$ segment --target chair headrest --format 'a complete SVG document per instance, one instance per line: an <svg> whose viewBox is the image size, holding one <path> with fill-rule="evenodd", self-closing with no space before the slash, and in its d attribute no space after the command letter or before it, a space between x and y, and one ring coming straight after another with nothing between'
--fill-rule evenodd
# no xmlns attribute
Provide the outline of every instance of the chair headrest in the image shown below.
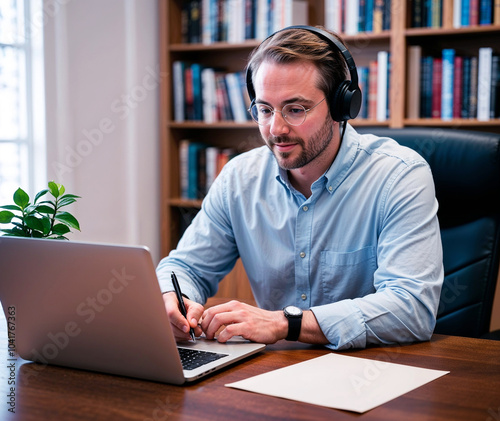
<svg viewBox="0 0 500 421"><path fill-rule="evenodd" d="M439 215L441 223L447 225L453 225L475 219L479 217L498 213L500 208L498 201L500 194L500 134L451 129L433 128L408 128L398 129L362 127L356 130L360 133L371 133L379 136L390 137L402 145L412 148L420 154L430 165L434 178L437 198L440 204Z"/></svg>

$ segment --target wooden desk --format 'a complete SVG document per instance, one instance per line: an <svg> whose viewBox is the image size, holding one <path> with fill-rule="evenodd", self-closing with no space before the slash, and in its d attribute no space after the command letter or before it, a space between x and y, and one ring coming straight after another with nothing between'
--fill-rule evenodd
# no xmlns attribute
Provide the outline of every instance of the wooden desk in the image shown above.
<svg viewBox="0 0 500 421"><path fill-rule="evenodd" d="M12 376L9 367L5 323L2 313L0 352L0 419L27 420L179 420L315 420L326 419L345 420L359 418L370 420L463 420L500 421L500 342L435 335L430 342L409 345L348 351L342 354L365 358L451 371L451 373L370 411L361 415L247 392L225 387L225 384L322 355L330 351L324 348L282 341L268 347L258 355L194 384L181 387L102 374L16 361ZM9 379L15 380L14 397L16 414L8 413L10 388Z"/></svg>

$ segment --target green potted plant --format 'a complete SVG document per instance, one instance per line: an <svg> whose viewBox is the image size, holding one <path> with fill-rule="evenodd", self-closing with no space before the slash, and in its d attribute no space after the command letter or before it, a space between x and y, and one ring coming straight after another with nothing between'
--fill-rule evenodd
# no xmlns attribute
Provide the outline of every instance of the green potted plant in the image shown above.
<svg viewBox="0 0 500 421"><path fill-rule="evenodd" d="M13 198L14 204L10 205L0 206L0 224L11 224L12 227L0 229L0 233L7 236L59 239L68 239L65 235L73 229L80 230L79 221L70 213L60 209L73 203L80 197L72 194L65 194L65 187L52 181L48 182L48 188L37 193L32 203L29 196L23 189L19 188L15 191ZM39 201L49 193L54 199Z"/></svg>

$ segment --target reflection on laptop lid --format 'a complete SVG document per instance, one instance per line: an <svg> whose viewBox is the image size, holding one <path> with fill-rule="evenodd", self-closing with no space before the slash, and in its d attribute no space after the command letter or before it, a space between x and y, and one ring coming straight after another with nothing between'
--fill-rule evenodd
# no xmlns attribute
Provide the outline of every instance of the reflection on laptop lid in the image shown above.
<svg viewBox="0 0 500 421"><path fill-rule="evenodd" d="M46 364L52 364L176 384L194 380L263 349L264 345L236 339L226 344L205 340L178 345L193 350L202 349L216 353L207 364L191 369L183 369L177 346L165 309L150 252L146 247L139 247L8 237L0 237L0 300L7 317L9 310L15 314L15 346L20 358Z"/></svg>

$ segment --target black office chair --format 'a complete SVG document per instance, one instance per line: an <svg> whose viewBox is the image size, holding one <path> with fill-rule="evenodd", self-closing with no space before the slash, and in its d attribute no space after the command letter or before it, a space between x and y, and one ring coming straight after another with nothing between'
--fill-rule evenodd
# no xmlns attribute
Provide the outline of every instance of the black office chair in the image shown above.
<svg viewBox="0 0 500 421"><path fill-rule="evenodd" d="M444 257L445 278L440 300L435 333L472 337L486 337L492 339L500 339L500 331L490 333L489 328L499 267L500 219L500 134L436 128L412 128L394 129L375 127L358 127L357 132L391 137L399 143L415 150L428 161L433 174L439 206L438 216L440 223Z"/></svg>

